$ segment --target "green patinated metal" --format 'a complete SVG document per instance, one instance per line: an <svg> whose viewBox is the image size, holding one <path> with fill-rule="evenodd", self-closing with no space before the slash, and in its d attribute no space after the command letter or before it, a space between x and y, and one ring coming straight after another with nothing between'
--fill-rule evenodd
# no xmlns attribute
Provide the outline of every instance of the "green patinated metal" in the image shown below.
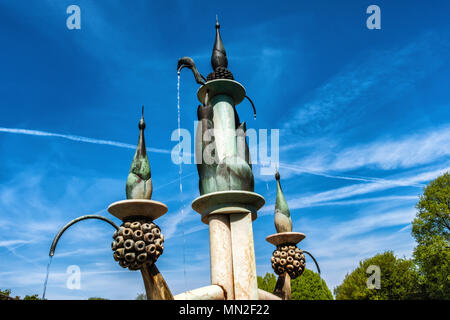
<svg viewBox="0 0 450 320"><path fill-rule="evenodd" d="M195 144L195 152L199 177L199 190L201 195L221 191L240 190L254 192L254 178L246 136L246 122L240 122L236 107L240 103L246 98L245 89L239 82L235 81L233 76L227 68L228 62L225 49L219 31L220 26L217 20L216 25L216 36L211 59L211 64L214 71L207 76L207 81L203 82L204 77L199 73L193 60L187 56L179 59L177 69L178 73L184 66L192 70L197 82L202 85L197 92L197 97L202 104L198 108L197 112L199 123L197 130Z"/></svg>
<svg viewBox="0 0 450 320"><path fill-rule="evenodd" d="M288 205L285 199L281 186L280 181L280 176L278 171L275 176L277 183L277 191L275 209L275 226L278 233L285 232L292 232L292 228L293 226Z"/></svg>
<svg viewBox="0 0 450 320"><path fill-rule="evenodd" d="M152 191L152 185L150 165L145 144L144 132L145 128L145 123L143 115L143 107L142 110L142 115L139 124L139 138L137 147L130 169L126 185L126 193L127 199L151 199Z"/></svg>

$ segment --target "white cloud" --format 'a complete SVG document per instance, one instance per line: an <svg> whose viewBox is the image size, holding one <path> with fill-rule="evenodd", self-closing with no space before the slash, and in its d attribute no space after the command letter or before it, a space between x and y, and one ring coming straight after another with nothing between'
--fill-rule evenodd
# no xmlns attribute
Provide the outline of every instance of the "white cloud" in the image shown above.
<svg viewBox="0 0 450 320"><path fill-rule="evenodd" d="M379 181L355 184L317 193L313 194L308 194L288 195L288 202L290 210L301 208L323 205L329 205L331 201L338 200L394 188L401 186L416 186L420 183L429 181L450 170L450 166L446 168L428 171L393 179L380 179ZM264 215L264 213L273 211L274 203L266 205L260 212ZM357 201L364 202L371 202L371 200L354 199L356 204ZM382 197L377 200L381 201L387 199ZM400 198L399 200L405 200L410 199L409 197L404 199ZM351 202L346 204L352 204Z"/></svg>
<svg viewBox="0 0 450 320"><path fill-rule="evenodd" d="M334 152L327 150L320 150L320 152L300 161L307 166L314 168L318 171L323 170L331 170L342 171L351 170L363 167L374 167L385 170L414 167L419 165L428 164L443 159L447 159L450 155L450 127L444 127L425 132L412 134L400 138L392 139L382 139L366 144L353 146L338 152Z"/></svg>
<svg viewBox="0 0 450 320"><path fill-rule="evenodd" d="M12 247L19 244L26 244L31 242L33 241L28 240L24 240L18 239L16 240L10 240L0 241L0 247Z"/></svg>
<svg viewBox="0 0 450 320"><path fill-rule="evenodd" d="M347 66L339 73L322 86L316 90L312 99L296 109L296 113L284 124L284 128L293 133L300 131L321 132L347 126L350 118L357 119L369 105L372 110L381 106L387 102L397 98L402 94L413 88L422 79L436 70L444 61L440 55L448 49L448 42L441 39L432 33L424 33L408 44L389 50L370 53Z"/></svg>
<svg viewBox="0 0 450 320"><path fill-rule="evenodd" d="M131 149L136 149L136 145L119 142L108 140L98 139L80 136L75 135L54 133L36 130L23 129L17 128L10 128L0 127L0 132L28 135L47 137L56 137L78 142L90 143L95 144L115 146L115 147ZM171 150L168 150L156 148L147 148L148 151L156 153L171 154Z"/></svg>

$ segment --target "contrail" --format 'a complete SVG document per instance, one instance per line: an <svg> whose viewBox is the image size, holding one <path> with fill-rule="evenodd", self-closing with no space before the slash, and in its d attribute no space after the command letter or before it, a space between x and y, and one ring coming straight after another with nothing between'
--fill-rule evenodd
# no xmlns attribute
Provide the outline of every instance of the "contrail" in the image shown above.
<svg viewBox="0 0 450 320"><path fill-rule="evenodd" d="M357 177L337 175L333 175L323 172L316 171L305 168L295 165L290 165L279 163L280 168L283 168L297 172L302 173L302 172L314 175L337 179L350 180L366 182L372 182L389 184L393 184L401 186L409 186L421 188L425 186L424 184L416 183L405 183L389 180L379 178L367 177Z"/></svg>
<svg viewBox="0 0 450 320"><path fill-rule="evenodd" d="M107 140L97 139L82 136L54 133L36 130L21 129L15 128L10 128L0 127L0 132L29 135L38 136L52 137L56 137L78 142L106 145L115 146L115 147L131 149L136 149L136 145L133 145L125 143ZM151 152L165 154L171 154L171 151L163 149L155 148L151 148L146 149Z"/></svg>

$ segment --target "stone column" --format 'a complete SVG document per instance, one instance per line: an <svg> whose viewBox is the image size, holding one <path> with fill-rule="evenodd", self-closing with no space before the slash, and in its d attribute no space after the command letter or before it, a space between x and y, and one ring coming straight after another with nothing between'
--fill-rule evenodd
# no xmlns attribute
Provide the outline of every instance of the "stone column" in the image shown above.
<svg viewBox="0 0 450 320"><path fill-rule="evenodd" d="M233 256L233 272L234 276L235 298L238 300L259 300L257 281L256 267L254 246L252 224L252 215L249 211L248 213L236 213L230 215L231 237Z"/></svg>
<svg viewBox="0 0 450 320"><path fill-rule="evenodd" d="M211 284L221 286L225 292L225 300L235 300L233 278L233 260L232 253L230 224L228 215L219 214L209 215L210 250L211 282Z"/></svg>
<svg viewBox="0 0 450 320"><path fill-rule="evenodd" d="M259 299L258 293L254 247L252 221L256 219L258 210L264 205L265 201L261 195L246 191L223 191L207 194L199 197L193 201L192 208L202 215L202 222L209 223L210 234L211 284L221 285L227 292L226 299L247 300ZM229 295L230 290L234 295Z"/></svg>

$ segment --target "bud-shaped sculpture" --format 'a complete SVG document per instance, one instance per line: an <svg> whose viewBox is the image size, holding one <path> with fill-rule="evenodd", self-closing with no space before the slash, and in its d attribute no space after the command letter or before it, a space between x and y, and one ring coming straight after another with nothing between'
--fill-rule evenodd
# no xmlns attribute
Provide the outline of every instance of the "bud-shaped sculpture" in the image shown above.
<svg viewBox="0 0 450 320"><path fill-rule="evenodd" d="M150 200L152 195L152 185L150 165L149 162L145 145L144 131L145 129L145 122L143 116L143 106L142 109L142 116L139 122L139 139L137 148L131 166L126 185L126 193L127 199L146 199Z"/></svg>
<svg viewBox="0 0 450 320"><path fill-rule="evenodd" d="M281 186L280 181L280 176L279 172L276 172L277 190L275 209L275 228L278 233L287 232L292 232L292 220L290 214L289 208L284 196Z"/></svg>

